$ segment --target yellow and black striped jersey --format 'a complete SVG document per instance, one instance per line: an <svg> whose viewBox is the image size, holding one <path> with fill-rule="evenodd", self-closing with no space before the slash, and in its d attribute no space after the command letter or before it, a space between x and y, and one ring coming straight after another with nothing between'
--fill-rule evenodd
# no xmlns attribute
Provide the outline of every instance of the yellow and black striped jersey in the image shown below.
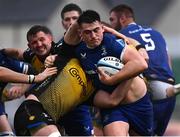
<svg viewBox="0 0 180 137"><path fill-rule="evenodd" d="M64 68L55 79L42 94L38 97L40 101L43 105L44 107L53 118L55 121L57 120L66 113L70 110L77 106L79 104L86 100L87 100L94 90L94 88L91 81L88 80L77 59L71 59Z"/></svg>
<svg viewBox="0 0 180 137"><path fill-rule="evenodd" d="M82 69L78 60L74 58L70 59L69 60L69 61L65 59L64 60L69 62L64 63L64 66L62 70L46 89L38 97L38 98L44 107L47 111L53 118L55 121L57 120L66 113L70 110L75 107L79 104L88 99L91 94L94 90L94 88L91 81L87 79L85 72ZM43 62L41 62L37 56L29 50L27 50L25 56L26 54L27 61L32 64L33 67L39 72L41 72L44 67Z"/></svg>

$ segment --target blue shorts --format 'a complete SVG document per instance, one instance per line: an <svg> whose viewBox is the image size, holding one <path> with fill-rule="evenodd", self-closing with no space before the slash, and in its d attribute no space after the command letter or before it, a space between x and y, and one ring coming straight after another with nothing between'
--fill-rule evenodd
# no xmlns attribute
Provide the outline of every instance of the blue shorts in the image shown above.
<svg viewBox="0 0 180 137"><path fill-rule="evenodd" d="M58 122L61 127L62 125L65 129L66 134L70 136L90 136L94 134L93 127L92 119L91 117L90 110L89 106L85 105L80 105L78 106L73 110L69 112L61 118L59 122Z"/></svg>
<svg viewBox="0 0 180 137"><path fill-rule="evenodd" d="M120 105L111 109L105 109L101 110L101 114L102 118L103 126L105 126L113 122L118 121L123 121L129 123L130 128L140 135L146 136L150 136L153 135L153 109L152 102L151 102L149 94L146 94L144 97L137 101L133 103L124 105Z"/></svg>
<svg viewBox="0 0 180 137"><path fill-rule="evenodd" d="M163 100L158 100L153 102L154 118L154 134L159 136L163 136L164 133L166 129L172 114L175 106L176 101L176 97L170 97L172 98L161 99Z"/></svg>
<svg viewBox="0 0 180 137"><path fill-rule="evenodd" d="M6 114L5 111L5 107L4 102L1 102L0 100L0 115L2 115Z"/></svg>

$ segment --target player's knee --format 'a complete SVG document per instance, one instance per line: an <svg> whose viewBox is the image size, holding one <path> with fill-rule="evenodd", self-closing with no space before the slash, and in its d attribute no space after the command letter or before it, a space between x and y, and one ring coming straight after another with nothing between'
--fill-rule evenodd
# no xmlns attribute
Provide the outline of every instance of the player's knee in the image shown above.
<svg viewBox="0 0 180 137"><path fill-rule="evenodd" d="M14 122L14 126L16 134L17 135L24 136L28 136L34 134L34 132L35 132L44 127L51 124L54 124L54 122L50 116L45 110L40 102L33 100L27 100L23 102L18 109L15 114Z"/></svg>

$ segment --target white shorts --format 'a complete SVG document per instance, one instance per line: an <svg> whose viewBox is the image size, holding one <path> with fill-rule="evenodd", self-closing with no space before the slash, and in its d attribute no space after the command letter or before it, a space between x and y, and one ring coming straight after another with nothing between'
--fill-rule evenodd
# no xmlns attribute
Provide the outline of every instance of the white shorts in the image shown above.
<svg viewBox="0 0 180 137"><path fill-rule="evenodd" d="M167 98L166 89L173 86L173 85L168 83L156 80L149 80L148 83L148 91L150 91L152 95L152 100L158 100Z"/></svg>

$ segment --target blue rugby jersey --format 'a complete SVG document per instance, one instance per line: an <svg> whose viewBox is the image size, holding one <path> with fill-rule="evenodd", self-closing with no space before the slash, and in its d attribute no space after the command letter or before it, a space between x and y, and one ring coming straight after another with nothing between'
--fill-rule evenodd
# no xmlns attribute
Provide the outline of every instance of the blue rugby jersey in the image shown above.
<svg viewBox="0 0 180 137"><path fill-rule="evenodd" d="M102 84L99 80L97 70L97 62L102 58L108 56L113 56L119 58L121 58L123 49L124 49L125 45L124 41L121 39L116 39L116 37L110 34L106 33L106 35L105 33L103 39L102 44L97 47L93 49L88 48L84 42L81 42L79 46L76 49L76 53L77 57L80 61L84 70L94 81L95 86L98 87L100 86L100 88Z"/></svg>
<svg viewBox="0 0 180 137"><path fill-rule="evenodd" d="M127 27L120 30L120 34L121 33L136 40L142 44L143 45L145 45L145 47L149 56L148 69L144 72L144 76L148 79L164 81L165 82L172 83L174 82L174 78L173 73L169 65L168 60L167 48L165 40L161 34L157 31L149 27L145 27L138 25L134 23L132 23L127 26Z"/></svg>

